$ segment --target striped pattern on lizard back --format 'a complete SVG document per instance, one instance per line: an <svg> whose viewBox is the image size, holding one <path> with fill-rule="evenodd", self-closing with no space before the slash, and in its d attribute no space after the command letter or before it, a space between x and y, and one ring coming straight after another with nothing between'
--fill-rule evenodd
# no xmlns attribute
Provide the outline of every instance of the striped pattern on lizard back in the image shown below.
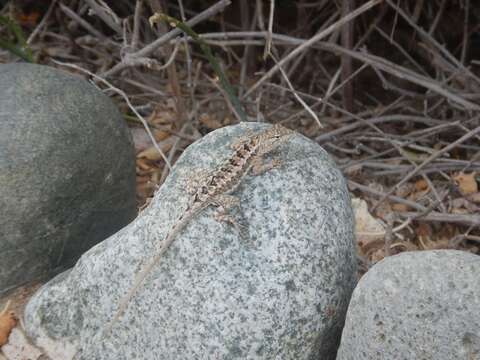
<svg viewBox="0 0 480 360"><path fill-rule="evenodd" d="M227 195L234 191L252 168L260 168L262 156L272 151L287 140L293 131L279 125L274 125L259 133L239 138L232 146L234 153L209 175L203 178L193 194L187 207L176 220L168 232L164 240L157 251L141 269L137 274L132 286L127 293L120 301L116 313L98 336L106 336L126 309L129 302L147 276L174 240L176 236L190 221L199 212L211 205L227 207L227 202L232 203L233 196ZM263 166L264 170L272 167Z"/></svg>

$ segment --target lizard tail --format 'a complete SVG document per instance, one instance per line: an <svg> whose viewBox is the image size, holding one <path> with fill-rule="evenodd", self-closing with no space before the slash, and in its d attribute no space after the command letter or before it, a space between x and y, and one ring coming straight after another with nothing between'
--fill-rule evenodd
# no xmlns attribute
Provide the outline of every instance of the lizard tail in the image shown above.
<svg viewBox="0 0 480 360"><path fill-rule="evenodd" d="M142 269L137 275L132 286L130 288L126 295L122 298L119 304L118 308L113 317L109 322L104 329L103 333L103 337L105 337L109 334L113 327L120 317L125 311L130 301L133 297L153 267L155 266L167 249L172 241L172 237L168 235L166 240L163 245L159 251Z"/></svg>

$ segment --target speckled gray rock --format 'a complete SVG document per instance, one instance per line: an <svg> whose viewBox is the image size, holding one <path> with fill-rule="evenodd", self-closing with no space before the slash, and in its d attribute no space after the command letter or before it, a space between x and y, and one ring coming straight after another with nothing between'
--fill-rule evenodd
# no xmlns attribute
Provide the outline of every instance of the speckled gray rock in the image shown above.
<svg viewBox="0 0 480 360"><path fill-rule="evenodd" d="M348 302L355 283L355 260L353 242L353 221L349 198L343 178L326 153L317 145L298 134L271 155L283 160L282 166L260 175L246 177L235 193L241 200L241 207L230 213L243 228L241 237L232 225L215 221L213 215L214 209L207 209L191 222L177 238L131 302L125 314L106 338L98 337L98 330L105 325L117 309L119 298L127 292L142 261L150 257L155 242L161 241L174 220L184 208L188 197L184 189L186 178L198 175L198 170L210 169L231 154L228 144L251 126L257 129L265 125L244 124L217 130L188 148L178 161L174 169L149 206L134 222L84 255L73 269L45 286L28 304L25 317L26 328L36 343L47 349L55 359L68 359L78 350L77 359L284 359L334 359Z"/></svg>
<svg viewBox="0 0 480 360"><path fill-rule="evenodd" d="M387 258L375 265L360 281L354 292L348 311L337 360L397 359L408 360L450 360L455 359L480 360L480 256L453 250L439 250L437 251L409 252Z"/></svg>
<svg viewBox="0 0 480 360"><path fill-rule="evenodd" d="M83 79L46 66L19 63L0 66L0 294L8 289L74 264L81 254L125 225L135 217L135 169L133 145L121 115L107 96Z"/></svg>

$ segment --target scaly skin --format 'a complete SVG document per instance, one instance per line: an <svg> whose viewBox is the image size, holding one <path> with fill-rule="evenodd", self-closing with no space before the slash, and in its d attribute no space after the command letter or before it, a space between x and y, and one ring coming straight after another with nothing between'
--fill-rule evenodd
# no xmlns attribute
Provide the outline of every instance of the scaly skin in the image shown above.
<svg viewBox="0 0 480 360"><path fill-rule="evenodd" d="M175 222L162 243L158 253L153 256L137 275L135 280L129 291L121 300L114 316L104 329L103 333L105 337L127 308L128 304L152 269L158 262L179 233L197 214L210 205L214 205L219 207L228 208L238 203L237 199L230 195L238 186L246 175L253 169L256 174L266 170L276 165L265 166L261 164L262 157L287 141L293 131L279 125L274 125L259 133L240 138L231 146L235 153L209 175L205 177L192 196L188 207Z"/></svg>

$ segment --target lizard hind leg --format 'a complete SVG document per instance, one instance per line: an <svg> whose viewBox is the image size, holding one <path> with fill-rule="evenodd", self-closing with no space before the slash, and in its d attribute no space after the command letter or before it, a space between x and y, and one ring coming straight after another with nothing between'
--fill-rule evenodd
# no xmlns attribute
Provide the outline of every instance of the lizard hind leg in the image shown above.
<svg viewBox="0 0 480 360"><path fill-rule="evenodd" d="M225 222L231 225L241 234L243 226L239 225L237 221L235 221L234 217L229 214L229 212L232 208L240 206L240 201L238 197L231 195L225 194L221 194L216 196L212 201L212 205L216 206L217 209L214 215L215 220L221 222Z"/></svg>
<svg viewBox="0 0 480 360"><path fill-rule="evenodd" d="M277 159L274 159L269 162L265 162L260 158L256 158L252 163L252 168L251 173L256 176L256 175L260 175L270 170L281 166L281 160Z"/></svg>
<svg viewBox="0 0 480 360"><path fill-rule="evenodd" d="M217 212L218 216L227 215L227 214L232 208L237 207L240 205L240 201L238 197L232 195L226 194L219 194L214 197L211 202L213 205L217 207Z"/></svg>

